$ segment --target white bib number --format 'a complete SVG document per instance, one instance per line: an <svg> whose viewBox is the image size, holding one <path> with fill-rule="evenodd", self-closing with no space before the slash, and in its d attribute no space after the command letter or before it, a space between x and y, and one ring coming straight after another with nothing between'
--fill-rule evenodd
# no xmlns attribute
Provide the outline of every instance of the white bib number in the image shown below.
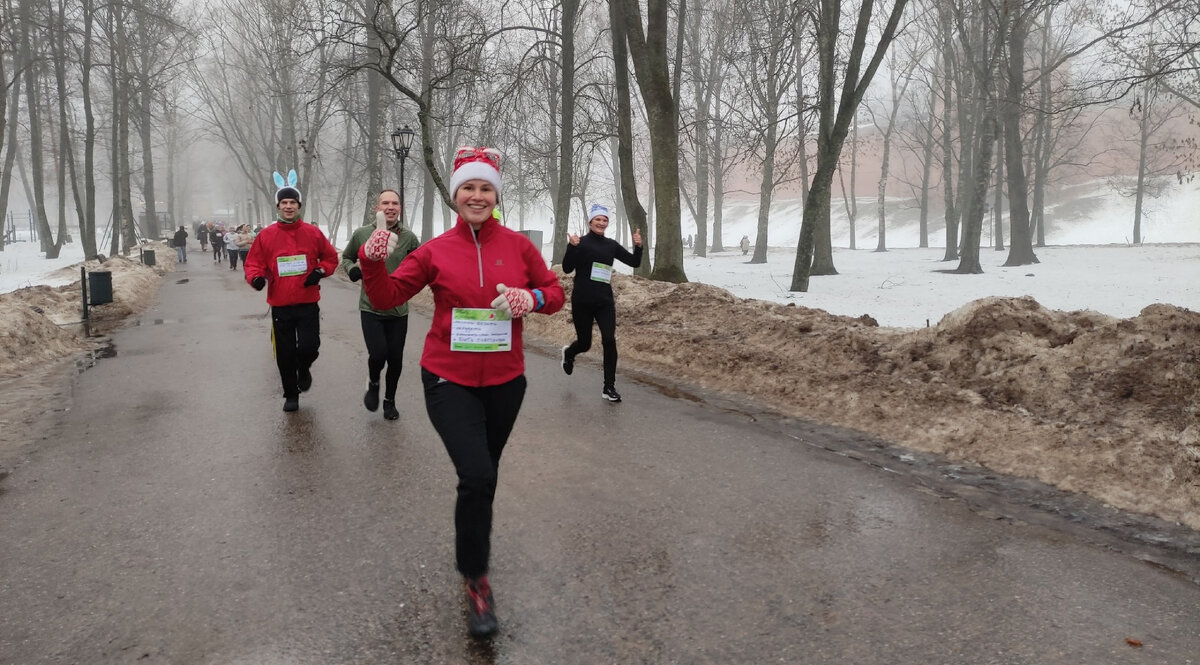
<svg viewBox="0 0 1200 665"><path fill-rule="evenodd" d="M612 277L614 271L613 266L604 264L595 261L592 265L590 280L605 283L611 283Z"/></svg>
<svg viewBox="0 0 1200 665"><path fill-rule="evenodd" d="M512 350L512 318L496 309L454 308L452 312L452 322L450 347L452 351L475 352L499 352Z"/></svg>
<svg viewBox="0 0 1200 665"><path fill-rule="evenodd" d="M307 264L307 258L304 254L294 256L282 256L277 258L277 267L279 276L283 277L305 275L308 273Z"/></svg>

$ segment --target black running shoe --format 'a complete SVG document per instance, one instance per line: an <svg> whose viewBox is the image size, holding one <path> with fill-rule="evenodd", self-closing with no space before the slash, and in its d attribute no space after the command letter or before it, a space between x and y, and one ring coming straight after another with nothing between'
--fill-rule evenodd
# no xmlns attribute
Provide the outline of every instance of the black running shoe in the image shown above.
<svg viewBox="0 0 1200 665"><path fill-rule="evenodd" d="M620 402L623 400L618 392L612 387L604 387L602 394L603 398L611 402Z"/></svg>
<svg viewBox="0 0 1200 665"><path fill-rule="evenodd" d="M379 389L380 387L378 382L368 382L368 388L364 395L363 402L365 407L368 411L375 412L379 407Z"/></svg>
<svg viewBox="0 0 1200 665"><path fill-rule="evenodd" d="M298 398L293 397L291 398L285 398L283 407L283 411L288 412L292 412L297 411L299 407Z"/></svg>
<svg viewBox="0 0 1200 665"><path fill-rule="evenodd" d="M563 346L561 352L561 363L563 371L568 375L571 375L573 371L573 358L568 358L567 351L568 353L569 346Z"/></svg>
<svg viewBox="0 0 1200 665"><path fill-rule="evenodd" d="M383 399L383 417L388 420L397 420L399 417L399 413L396 408L394 400L388 399Z"/></svg>
<svg viewBox="0 0 1200 665"><path fill-rule="evenodd" d="M498 621L494 612L494 599L486 575L472 580L467 580L466 584L468 605L468 632L471 637L482 638L490 636L498 630Z"/></svg>
<svg viewBox="0 0 1200 665"><path fill-rule="evenodd" d="M298 371L297 382L297 386L300 392L306 392L311 388L313 379L309 368L303 368Z"/></svg>

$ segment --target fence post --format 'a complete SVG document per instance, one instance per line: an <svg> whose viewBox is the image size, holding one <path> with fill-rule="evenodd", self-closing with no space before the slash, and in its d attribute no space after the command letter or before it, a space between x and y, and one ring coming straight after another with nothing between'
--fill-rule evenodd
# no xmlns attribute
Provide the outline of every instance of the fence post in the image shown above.
<svg viewBox="0 0 1200 665"><path fill-rule="evenodd" d="M82 320L84 327L85 338L90 336L88 301L87 284L87 274L85 266L80 266L81 276L82 308Z"/></svg>

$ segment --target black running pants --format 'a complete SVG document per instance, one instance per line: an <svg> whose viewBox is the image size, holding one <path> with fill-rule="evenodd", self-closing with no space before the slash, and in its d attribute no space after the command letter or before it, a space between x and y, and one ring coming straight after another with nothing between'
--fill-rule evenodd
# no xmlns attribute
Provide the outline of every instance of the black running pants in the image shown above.
<svg viewBox="0 0 1200 665"><path fill-rule="evenodd" d="M615 337L615 305L611 303L585 303L572 300L573 323L576 331L576 338L567 349L567 356L572 359L579 354L589 350L592 343L592 325L594 320L600 331L603 354L603 365L604 387L614 387L618 355Z"/></svg>
<svg viewBox="0 0 1200 665"><path fill-rule="evenodd" d="M369 381L377 383L386 364L384 399L395 399L398 382L401 375L408 324L408 316L385 316L369 311L360 311L361 326L368 353Z"/></svg>
<svg viewBox="0 0 1200 665"><path fill-rule="evenodd" d="M455 511L456 555L457 570L466 578L474 578L487 573L490 554L490 537L500 457L517 418L526 389L526 378L522 375L504 384L476 388L454 384L422 369L422 376L427 412L455 467L458 479Z"/></svg>
<svg viewBox="0 0 1200 665"><path fill-rule="evenodd" d="M287 306L272 306L271 311L276 361L280 373L284 398L298 398L299 392L297 383L299 370L310 368L317 357L320 344L319 331L319 308L317 302Z"/></svg>

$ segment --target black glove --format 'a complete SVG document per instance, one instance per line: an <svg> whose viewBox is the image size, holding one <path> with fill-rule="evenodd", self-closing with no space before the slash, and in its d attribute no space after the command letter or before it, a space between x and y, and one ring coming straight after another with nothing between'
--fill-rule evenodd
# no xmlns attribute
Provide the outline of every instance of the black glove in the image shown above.
<svg viewBox="0 0 1200 665"><path fill-rule="evenodd" d="M257 276L251 280L251 285L255 290L260 291L265 287L266 283L266 279L262 276Z"/></svg>
<svg viewBox="0 0 1200 665"><path fill-rule="evenodd" d="M362 272L359 266L354 266L350 268L347 274L351 282L356 282L362 279Z"/></svg>
<svg viewBox="0 0 1200 665"><path fill-rule="evenodd" d="M304 282L304 287L309 287L314 286L325 276L323 271L319 268L316 268L309 273Z"/></svg>

